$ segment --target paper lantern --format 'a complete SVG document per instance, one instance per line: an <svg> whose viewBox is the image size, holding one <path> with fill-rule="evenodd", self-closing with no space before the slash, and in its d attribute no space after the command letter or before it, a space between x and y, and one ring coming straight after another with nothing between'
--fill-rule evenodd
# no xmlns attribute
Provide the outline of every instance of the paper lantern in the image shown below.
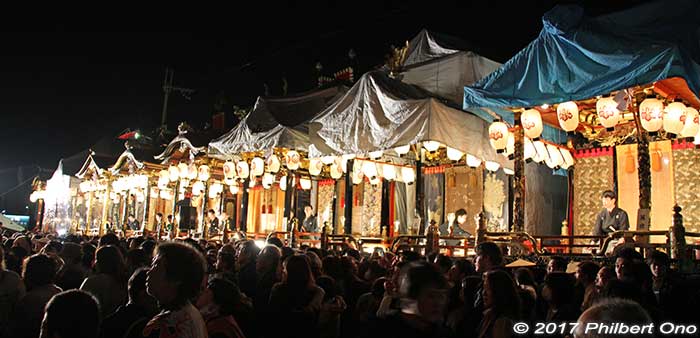
<svg viewBox="0 0 700 338"><path fill-rule="evenodd" d="M513 175L514 173L514 171L512 169L506 168L504 166L503 170L505 174L509 175Z"/></svg>
<svg viewBox="0 0 700 338"><path fill-rule="evenodd" d="M578 107L575 102L571 101L560 103L557 107L557 117L561 128L568 132L575 131L579 123L579 111Z"/></svg>
<svg viewBox="0 0 700 338"><path fill-rule="evenodd" d="M239 191L239 187L238 184L234 184L229 186L229 191L230 189L231 194L236 195L237 195Z"/></svg>
<svg viewBox="0 0 700 338"><path fill-rule="evenodd" d="M206 181L208 180L210 176L209 167L206 165L200 165L198 169L198 177L197 175L198 180L202 181Z"/></svg>
<svg viewBox="0 0 700 338"><path fill-rule="evenodd" d="M333 163L330 167L330 172L331 178L336 179L336 180L342 177L343 171L339 164L335 163Z"/></svg>
<svg viewBox="0 0 700 338"><path fill-rule="evenodd" d="M280 178L279 184L280 190L285 191L286 191L287 185L287 176L285 175Z"/></svg>
<svg viewBox="0 0 700 338"><path fill-rule="evenodd" d="M488 133L489 135L489 141L492 147L496 149L497 153L503 153L507 145L507 140L509 132L506 124L500 121L494 121L489 127Z"/></svg>
<svg viewBox="0 0 700 338"><path fill-rule="evenodd" d="M698 145L700 144L700 131L695 135L694 140L693 144Z"/></svg>
<svg viewBox="0 0 700 338"><path fill-rule="evenodd" d="M432 152L436 151L439 149L440 145L440 143L435 141L425 141L424 143L423 141L423 146L427 151Z"/></svg>
<svg viewBox="0 0 700 338"><path fill-rule="evenodd" d="M177 181L179 178L179 171L177 167L173 165L172 165L168 167L169 178L171 182L173 182Z"/></svg>
<svg viewBox="0 0 700 338"><path fill-rule="evenodd" d="M244 178L249 176L249 166L247 162L243 161L238 161L236 164L236 169L238 177L243 178Z"/></svg>
<svg viewBox="0 0 700 338"><path fill-rule="evenodd" d="M447 153L446 151L447 158L451 160L452 161L459 161L464 155L465 154L461 151L450 147L447 147Z"/></svg>
<svg viewBox="0 0 700 338"><path fill-rule="evenodd" d="M680 134L684 126L685 117L686 113L686 107L683 103L677 100L668 105L666 108L666 113L663 118L663 127L666 132L672 134L671 137L675 137L676 134Z"/></svg>
<svg viewBox="0 0 700 338"><path fill-rule="evenodd" d="M224 184L231 186L232 185L236 184L236 180L233 178L224 178Z"/></svg>
<svg viewBox="0 0 700 338"><path fill-rule="evenodd" d="M371 161L363 161L362 166L362 171L364 175L365 176L369 178L370 180L378 176L377 168L375 163Z"/></svg>
<svg viewBox="0 0 700 338"><path fill-rule="evenodd" d="M533 156L533 160L534 160L539 163L548 159L548 154L546 146L542 141L534 141L533 144L536 151L536 156Z"/></svg>
<svg viewBox="0 0 700 338"><path fill-rule="evenodd" d="M508 133L508 134L505 152L505 156L509 156L513 154L514 152L515 143L514 142L514 134L511 132Z"/></svg>
<svg viewBox="0 0 700 338"><path fill-rule="evenodd" d="M525 160L532 159L533 159L536 153L533 143L528 137L524 137L524 156L523 156Z"/></svg>
<svg viewBox="0 0 700 338"><path fill-rule="evenodd" d="M288 169L293 170L295 170L299 168L301 160L301 158L298 152L293 150L289 150L285 156L285 161Z"/></svg>
<svg viewBox="0 0 700 338"><path fill-rule="evenodd" d="M308 171L309 169L309 174L316 176L320 174L322 170L323 166L323 164L319 158L311 158L313 159L309 159L309 166Z"/></svg>
<svg viewBox="0 0 700 338"><path fill-rule="evenodd" d="M500 167L500 164L496 162L489 161L485 161L485 165L486 169L492 172L493 172L497 171Z"/></svg>
<svg viewBox="0 0 700 338"><path fill-rule="evenodd" d="M396 178L396 167L390 164L383 164L382 167L382 176L387 180L395 180Z"/></svg>
<svg viewBox="0 0 700 338"><path fill-rule="evenodd" d="M336 158L335 156L324 156L320 158L321 162L325 165L329 165L333 163L335 163L334 162Z"/></svg>
<svg viewBox="0 0 700 338"><path fill-rule="evenodd" d="M410 149L410 145L406 145L404 146L399 146L395 148L394 149L395 152L400 156L407 154Z"/></svg>
<svg viewBox="0 0 700 338"><path fill-rule="evenodd" d="M215 182L214 184L213 182L209 189L210 192L214 192L217 194L222 193L223 191L223 186L221 183Z"/></svg>
<svg viewBox="0 0 700 338"><path fill-rule="evenodd" d="M415 181L415 177L416 178L414 169L409 167L402 167L401 169L401 173L402 181L407 184L411 184Z"/></svg>
<svg viewBox="0 0 700 338"><path fill-rule="evenodd" d="M299 182L302 189L305 190L309 190L311 187L311 180L307 178L301 178Z"/></svg>
<svg viewBox="0 0 700 338"><path fill-rule="evenodd" d="M223 174L225 179L233 179L236 175L236 170L235 165L232 161L228 161L223 164Z"/></svg>
<svg viewBox="0 0 700 338"><path fill-rule="evenodd" d="M199 170L198 170L197 166L193 163L189 165L188 170L188 175L186 178L190 180L194 180L197 178Z"/></svg>
<svg viewBox="0 0 700 338"><path fill-rule="evenodd" d="M192 194L196 196L198 196L203 192L205 188L203 182L201 181L197 181L193 184L192 189Z"/></svg>
<svg viewBox="0 0 700 338"><path fill-rule="evenodd" d="M353 166L351 176L352 174L352 183L354 184L358 184L362 183L362 180L364 176L363 174L362 167L362 161L356 161Z"/></svg>
<svg viewBox="0 0 700 338"><path fill-rule="evenodd" d="M159 177L157 185L158 185L158 187L162 189L167 187L169 182L169 178L165 177L166 178L160 177Z"/></svg>
<svg viewBox="0 0 700 338"><path fill-rule="evenodd" d="M276 173L280 170L281 164L278 157L276 155L272 154L267 158L266 163L266 170L272 173Z"/></svg>
<svg viewBox="0 0 700 338"><path fill-rule="evenodd" d="M560 151L558 147L549 144L546 146L548 151L549 161L548 165L549 167L554 169L560 167L564 162L563 158Z"/></svg>
<svg viewBox="0 0 700 338"><path fill-rule="evenodd" d="M532 139L538 139L542 133L543 129L542 121L540 113L535 109L528 109L521 114L521 124L523 128L525 136L526 136ZM504 134L504 138L505 136L508 134ZM504 145L505 148L505 142Z"/></svg>
<svg viewBox="0 0 700 338"><path fill-rule="evenodd" d="M375 177L369 179L369 183L372 185L376 185L380 183L378 182L381 182L381 178L379 176L375 176Z"/></svg>
<svg viewBox="0 0 700 338"><path fill-rule="evenodd" d="M159 196L161 199L168 200L172 199L172 197L173 197L171 192L166 190L161 190L159 194Z"/></svg>
<svg viewBox="0 0 700 338"><path fill-rule="evenodd" d="M372 159L377 159L382 157L383 153L382 149L377 151L374 151L369 153L369 157Z"/></svg>
<svg viewBox="0 0 700 338"><path fill-rule="evenodd" d="M574 165L574 159L571 153L568 149L560 149L564 163L562 164L562 168L567 169L572 166Z"/></svg>
<svg viewBox="0 0 700 338"><path fill-rule="evenodd" d="M470 154L467 154L466 157L466 162L468 166L473 168L481 166L482 160Z"/></svg>
<svg viewBox="0 0 700 338"><path fill-rule="evenodd" d="M262 185L264 188L265 189L270 189L270 188L274 182L274 177L275 176L269 173L265 173L262 178Z"/></svg>
<svg viewBox="0 0 700 338"><path fill-rule="evenodd" d="M654 133L659 131L663 125L663 113L664 107L662 101L654 97L650 96L643 100L639 107L639 114L641 125L645 130L649 132Z"/></svg>
<svg viewBox="0 0 700 338"><path fill-rule="evenodd" d="M598 100L596 104L596 109L598 116L599 121L601 125L607 129L612 129L616 125L617 125L621 118L620 112L618 108L618 103L611 97L606 97Z"/></svg>
<svg viewBox="0 0 700 338"><path fill-rule="evenodd" d="M179 163L177 167L178 167L180 177L188 177L188 165L185 163Z"/></svg>
<svg viewBox="0 0 700 338"><path fill-rule="evenodd" d="M686 112L684 126L681 132L681 137L694 137L700 130L700 117L698 112L695 108L691 107L687 107Z"/></svg>
<svg viewBox="0 0 700 338"><path fill-rule="evenodd" d="M262 158L258 157L254 157L251 161L250 168L250 175L254 177L256 177L261 176L264 172L264 162Z"/></svg>

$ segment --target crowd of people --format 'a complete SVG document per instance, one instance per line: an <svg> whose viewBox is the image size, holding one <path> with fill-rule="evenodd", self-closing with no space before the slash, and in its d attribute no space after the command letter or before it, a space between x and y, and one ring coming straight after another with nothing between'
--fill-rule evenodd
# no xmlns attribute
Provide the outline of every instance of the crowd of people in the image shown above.
<svg viewBox="0 0 700 338"><path fill-rule="evenodd" d="M656 250L646 262L635 249L623 249L610 266L588 261L577 262L575 273L567 273L570 263L562 257L552 257L546 267L506 268L500 246L492 242L478 243L473 260L436 254L422 255L413 251L363 253L351 248L327 251L312 247L290 248L277 238L271 238L261 249L255 241L243 239L222 243L191 239L160 241L148 237L120 238L113 234L90 238L73 236L57 238L50 235L17 233L4 239L0 251L0 337L64 338L103 337L261 338L284 337L350 338L363 337L512 337L514 323L622 322L632 324L660 323L666 321L698 324L697 307L700 293L693 279L672 271L668 255ZM575 337L602 337L607 335L576 331ZM556 332L549 336L575 336L569 332Z"/></svg>

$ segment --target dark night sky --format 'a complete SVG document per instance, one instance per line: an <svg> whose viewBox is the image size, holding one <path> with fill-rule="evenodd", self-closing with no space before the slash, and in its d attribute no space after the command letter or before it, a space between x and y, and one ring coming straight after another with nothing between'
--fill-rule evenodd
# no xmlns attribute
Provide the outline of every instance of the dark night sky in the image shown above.
<svg viewBox="0 0 700 338"><path fill-rule="evenodd" d="M88 147L105 135L116 135L126 128L152 128L159 122L163 98L161 85L166 65L175 68L175 84L197 89L190 102L177 95L171 96L169 108L170 127L185 119L197 127L210 118L216 95L223 91L230 99L230 105L250 106L263 91L263 83L268 82L274 94L283 76L288 78L290 93L309 90L313 65L319 60L325 65L341 64L349 49L354 47L363 70L381 64L390 44L399 44L415 35L423 27L458 37L476 46L475 51L502 63L535 38L541 27L541 15L558 2L552 1L518 1L450 2L428 8L433 2L421 2L415 6L396 1L363 7L350 2L334 5L319 6L315 5L269 4L263 9L217 8L197 9L195 5L181 5L179 10L117 12L107 8L102 15L88 15L76 12L69 15L58 13L46 19L2 24L0 63L0 170L21 165L54 168L61 157L67 157ZM601 13L612 10L594 1L577 1L590 13ZM641 1L620 1L615 4L618 9Z"/></svg>

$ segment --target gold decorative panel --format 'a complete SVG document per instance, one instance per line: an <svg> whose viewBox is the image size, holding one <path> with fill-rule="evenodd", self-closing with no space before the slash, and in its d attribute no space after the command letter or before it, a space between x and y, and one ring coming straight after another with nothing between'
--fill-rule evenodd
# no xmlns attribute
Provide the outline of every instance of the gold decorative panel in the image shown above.
<svg viewBox="0 0 700 338"><path fill-rule="evenodd" d="M621 145L616 147L617 165L617 197L618 207L626 211L628 215L631 230L637 229L637 213L639 206L639 179L637 165L638 160L637 144L630 144L626 145ZM599 201L599 212L602 208ZM613 190L611 185L609 189Z"/></svg>
<svg viewBox="0 0 700 338"><path fill-rule="evenodd" d="M361 226L363 236L380 236L381 228L381 215L382 193L382 182L380 181L377 185L373 185L366 181L364 181L364 187Z"/></svg>
<svg viewBox="0 0 700 338"><path fill-rule="evenodd" d="M675 201L682 209L683 223L687 231L696 232L700 230L700 198L698 198L700 185L700 173L697 168L700 168L700 150L693 147L684 149L680 147L673 150Z"/></svg>
<svg viewBox="0 0 700 338"><path fill-rule="evenodd" d="M483 174L481 168L461 167L445 168L445 213L453 213L457 210L462 208L467 211L467 227L463 228L470 233L475 235L476 224L473 220L476 215L480 212L483 200Z"/></svg>
<svg viewBox="0 0 700 338"><path fill-rule="evenodd" d="M605 150L597 150L590 152L580 152L576 154L577 160L574 170L574 234L583 235L592 234L596 218L601 209L601 197L602 192L613 187L613 174L614 176L612 151L607 149Z"/></svg>
<svg viewBox="0 0 700 338"><path fill-rule="evenodd" d="M500 232L508 232L508 225L505 221L503 216L508 196L508 181L503 180L498 178L496 174L488 173L483 184L483 202L484 210L487 214L487 228L489 231Z"/></svg>
<svg viewBox="0 0 700 338"><path fill-rule="evenodd" d="M335 184L333 183L328 184L324 182L322 183L320 182L318 186L317 206L316 206L318 221L319 231L323 226L324 222L328 222L330 228L332 226L333 208L333 198L335 191Z"/></svg>

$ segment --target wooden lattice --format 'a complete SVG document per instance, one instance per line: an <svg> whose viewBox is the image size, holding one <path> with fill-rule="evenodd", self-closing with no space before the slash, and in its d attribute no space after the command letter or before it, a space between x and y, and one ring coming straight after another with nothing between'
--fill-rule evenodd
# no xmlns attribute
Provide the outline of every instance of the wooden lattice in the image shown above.
<svg viewBox="0 0 700 338"><path fill-rule="evenodd" d="M577 156L577 161L574 170L574 234L579 235L584 235L593 234L593 229L597 215L601 209L601 196L602 192L613 187L613 158L611 152L599 152L601 153L591 155Z"/></svg>

